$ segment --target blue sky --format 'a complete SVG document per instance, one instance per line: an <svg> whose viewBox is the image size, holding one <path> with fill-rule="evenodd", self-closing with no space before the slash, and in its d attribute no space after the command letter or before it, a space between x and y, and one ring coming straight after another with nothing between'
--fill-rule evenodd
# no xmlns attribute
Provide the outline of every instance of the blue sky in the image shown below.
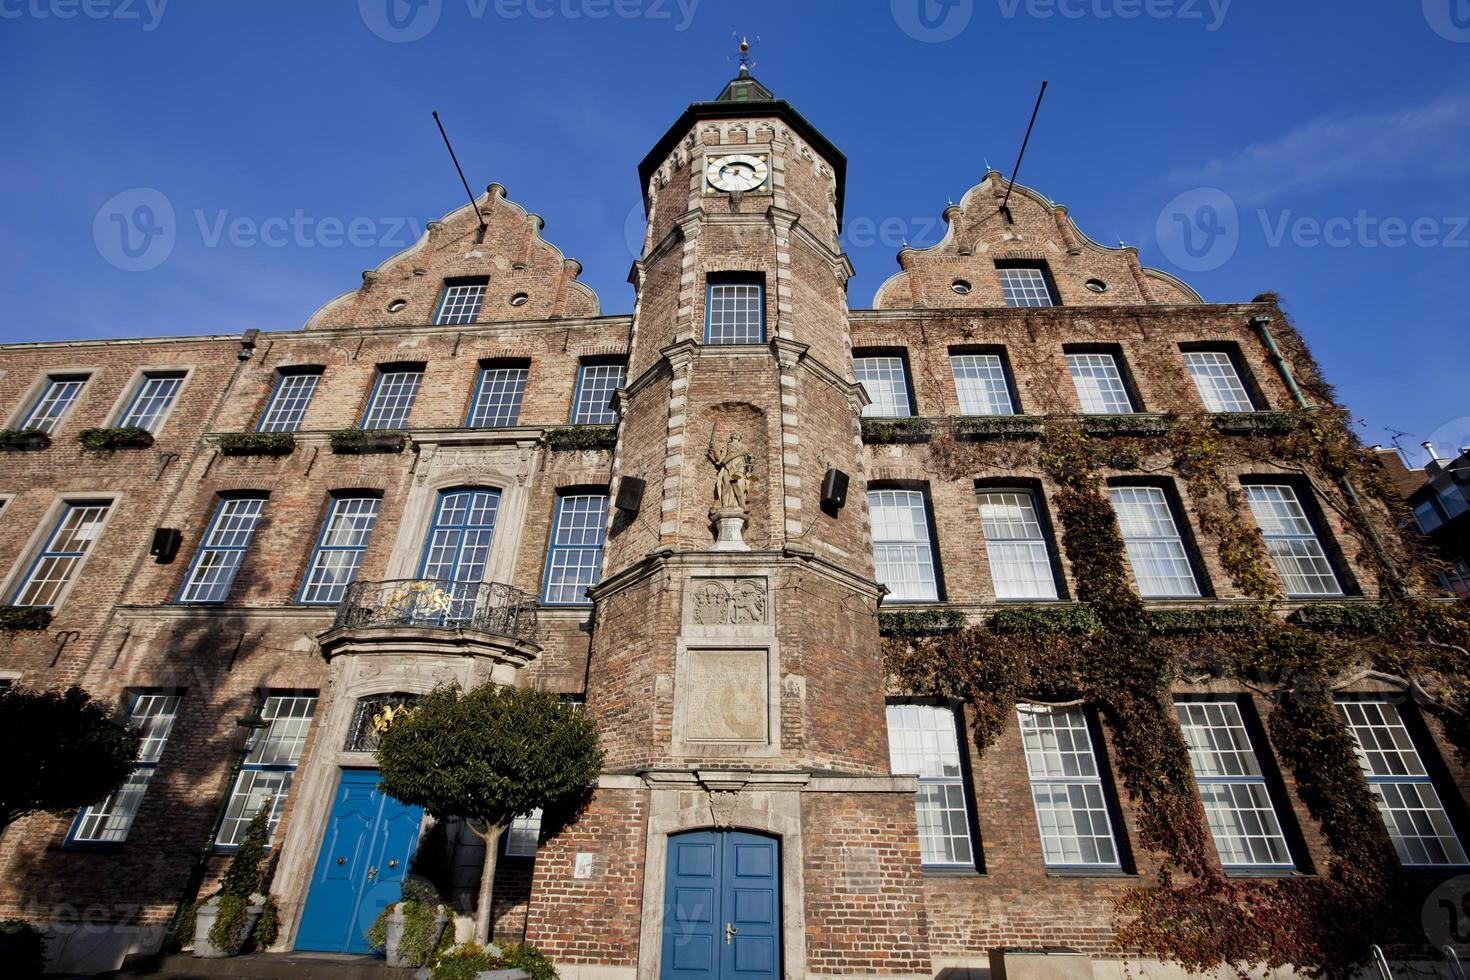
<svg viewBox="0 0 1470 980"><path fill-rule="evenodd" d="M639 221L636 163L689 101L712 98L734 71L732 30L758 35L756 74L850 155L846 244L858 272L849 289L853 307L868 307L903 241L929 245L942 234L941 211L980 179L987 162L1009 173L1040 79L1052 84L1020 179L1063 204L1095 241L1138 245L1144 262L1184 276L1210 301L1244 300L1277 290L1373 442L1403 430L1403 445L1470 443L1465 354L1470 312L1470 0L599 0L0 0L0 84L7 93L0 156L0 249L6 298L0 341L291 329L464 198L429 114L441 111L475 190L499 180L513 199L547 219L546 236L582 264L607 313L631 309L629 233ZM119 221L156 230L158 247L122 252Z"/></svg>

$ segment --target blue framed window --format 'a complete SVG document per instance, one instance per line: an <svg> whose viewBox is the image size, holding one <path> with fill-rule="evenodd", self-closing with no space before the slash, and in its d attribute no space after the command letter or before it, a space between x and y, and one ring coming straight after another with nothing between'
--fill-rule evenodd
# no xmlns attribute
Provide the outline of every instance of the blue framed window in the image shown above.
<svg viewBox="0 0 1470 980"><path fill-rule="evenodd" d="M259 432L296 432L301 428L304 417L316 390L321 376L320 369L293 369L280 372L270 399L257 427Z"/></svg>
<svg viewBox="0 0 1470 980"><path fill-rule="evenodd" d="M1295 867L1261 764L1251 742L1239 705L1229 700L1177 701L1175 705L1206 816L1221 864L1228 871L1244 872L1289 870Z"/></svg>
<svg viewBox="0 0 1470 980"><path fill-rule="evenodd" d="M571 423L578 425L610 425L618 423L618 415L612 403L614 393L625 385L626 377L626 365L622 363L596 362L583 362L580 368L573 404Z"/></svg>
<svg viewBox="0 0 1470 980"><path fill-rule="evenodd" d="M11 599L12 605L25 606L54 607L75 578L100 533L111 507L110 501L67 502L53 530Z"/></svg>
<svg viewBox="0 0 1470 980"><path fill-rule="evenodd" d="M434 322L438 325L470 324L476 322L481 309L488 281L484 279L446 281L440 304Z"/></svg>
<svg viewBox="0 0 1470 980"><path fill-rule="evenodd" d="M49 375L41 391L17 428L22 431L54 432L79 396L89 377L85 374L72 375Z"/></svg>
<svg viewBox="0 0 1470 980"><path fill-rule="evenodd" d="M267 497L263 496L233 496L220 500L209 528L205 535L178 596L178 602L184 604L217 604L225 602L261 518Z"/></svg>
<svg viewBox="0 0 1470 980"><path fill-rule="evenodd" d="M728 275L710 275L707 286L705 331L704 344L715 345L761 344L765 339L764 277L758 274Z"/></svg>
<svg viewBox="0 0 1470 980"><path fill-rule="evenodd" d="M411 367L380 368L369 403L360 427L366 430L390 430L401 429L407 426L412 408L423 380L424 368L415 366Z"/></svg>
<svg viewBox="0 0 1470 980"><path fill-rule="evenodd" d="M157 431L176 398L185 378L185 372L146 372L139 384L127 408L117 423L118 427L137 427L152 433Z"/></svg>
<svg viewBox="0 0 1470 980"><path fill-rule="evenodd" d="M379 497L370 495L345 495L333 498L298 598L298 603L333 605L341 602L347 587L356 579L378 517L381 501Z"/></svg>
<svg viewBox="0 0 1470 980"><path fill-rule="evenodd" d="M318 697L313 694L269 694L260 705L260 713L267 726L252 733L234 783L215 844L223 848L235 848L241 843L250 822L268 798L273 806L269 819L269 837L274 838L310 730Z"/></svg>
<svg viewBox="0 0 1470 980"><path fill-rule="evenodd" d="M485 428L517 425L529 369L524 365L491 362L482 366L466 424L467 428Z"/></svg>
<svg viewBox="0 0 1470 980"><path fill-rule="evenodd" d="M125 841L176 722L181 696L156 693L137 693L132 696L128 714L128 725L141 731L137 769L121 787L99 802L83 808L76 817L68 835L68 842L78 844L118 844Z"/></svg>
<svg viewBox="0 0 1470 980"><path fill-rule="evenodd" d="M441 491L426 543L420 572L421 578L435 580L451 596L448 620L465 621L473 617L476 598L487 571L498 513L501 492L494 489L468 488Z"/></svg>
<svg viewBox="0 0 1470 980"><path fill-rule="evenodd" d="M548 552L542 598L545 603L559 605L584 605L592 603L586 595L586 589L597 584L600 580L608 500L606 494L568 494L558 497Z"/></svg>

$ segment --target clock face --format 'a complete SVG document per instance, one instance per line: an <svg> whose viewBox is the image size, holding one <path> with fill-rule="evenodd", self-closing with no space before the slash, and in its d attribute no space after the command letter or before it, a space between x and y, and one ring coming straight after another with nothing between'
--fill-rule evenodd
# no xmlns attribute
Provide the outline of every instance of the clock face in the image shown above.
<svg viewBox="0 0 1470 980"><path fill-rule="evenodd" d="M769 167L764 156L744 155L710 157L706 170L708 184L713 189L726 192L751 192L765 185L769 177Z"/></svg>

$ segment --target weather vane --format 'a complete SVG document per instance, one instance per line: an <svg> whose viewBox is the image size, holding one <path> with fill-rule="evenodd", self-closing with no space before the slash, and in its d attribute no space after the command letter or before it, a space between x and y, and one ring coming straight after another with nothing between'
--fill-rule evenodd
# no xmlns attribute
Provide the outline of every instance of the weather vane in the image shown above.
<svg viewBox="0 0 1470 980"><path fill-rule="evenodd" d="M755 65L750 56L752 45L747 36L743 36L736 32L732 32L731 38L739 38L738 51L738 56L730 56L727 61L738 59L743 74L748 74ZM761 43L762 39L759 35L755 38L755 44Z"/></svg>

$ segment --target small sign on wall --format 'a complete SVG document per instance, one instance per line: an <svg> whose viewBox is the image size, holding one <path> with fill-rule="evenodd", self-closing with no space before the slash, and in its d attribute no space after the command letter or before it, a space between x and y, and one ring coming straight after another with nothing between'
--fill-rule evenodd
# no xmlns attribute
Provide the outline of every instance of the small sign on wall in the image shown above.
<svg viewBox="0 0 1470 980"><path fill-rule="evenodd" d="M594 860L594 854L587 852L579 852L575 854L574 869L574 880L586 880L593 878Z"/></svg>

